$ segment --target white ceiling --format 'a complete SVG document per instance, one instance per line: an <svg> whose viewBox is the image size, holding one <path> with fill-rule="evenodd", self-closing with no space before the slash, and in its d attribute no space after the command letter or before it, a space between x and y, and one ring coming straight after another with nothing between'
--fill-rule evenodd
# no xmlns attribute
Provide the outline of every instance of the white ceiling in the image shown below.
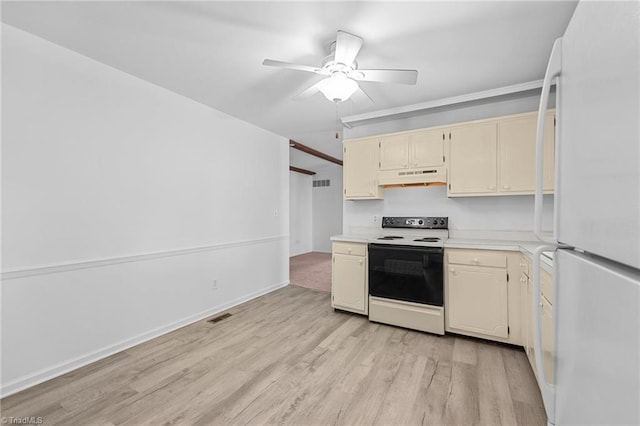
<svg viewBox="0 0 640 426"><path fill-rule="evenodd" d="M563 33L576 5L575 1L421 2L309 2L239 1L191 2L187 1L139 2L10 2L2 1L2 21L251 123L342 159L341 141L335 139L336 107L319 94L302 102L290 99L322 77L311 73L261 66L263 59L268 58L317 66L328 53L328 47L339 29L361 36L365 43L357 59L360 68L396 68L417 69L419 73L417 86L362 82L361 86L374 99L375 104L351 101L339 105L340 116L357 114L423 102L541 79L553 41ZM329 164L305 154L293 153L292 165L312 169Z"/></svg>

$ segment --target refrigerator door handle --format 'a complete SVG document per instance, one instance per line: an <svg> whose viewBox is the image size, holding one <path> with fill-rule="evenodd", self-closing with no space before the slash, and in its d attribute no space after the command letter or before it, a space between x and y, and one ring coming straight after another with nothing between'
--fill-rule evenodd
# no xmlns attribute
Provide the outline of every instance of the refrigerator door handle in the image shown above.
<svg viewBox="0 0 640 426"><path fill-rule="evenodd" d="M555 243L555 235L551 242L543 235L542 228L543 193L544 165L544 134L545 124L550 92L552 84L554 78L560 75L562 63L562 38L558 38L554 43L544 78L538 114L535 153L536 169L535 191L534 204L534 233L540 240L551 243ZM556 165L558 161L556 158Z"/></svg>

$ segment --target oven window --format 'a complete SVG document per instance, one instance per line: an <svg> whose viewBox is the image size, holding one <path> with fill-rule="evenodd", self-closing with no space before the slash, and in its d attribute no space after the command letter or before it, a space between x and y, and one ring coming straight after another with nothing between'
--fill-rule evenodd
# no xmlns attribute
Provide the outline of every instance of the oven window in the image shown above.
<svg viewBox="0 0 640 426"><path fill-rule="evenodd" d="M383 245L384 244L369 244L369 291L371 295L379 297L438 306L443 306L443 249L439 248Z"/></svg>

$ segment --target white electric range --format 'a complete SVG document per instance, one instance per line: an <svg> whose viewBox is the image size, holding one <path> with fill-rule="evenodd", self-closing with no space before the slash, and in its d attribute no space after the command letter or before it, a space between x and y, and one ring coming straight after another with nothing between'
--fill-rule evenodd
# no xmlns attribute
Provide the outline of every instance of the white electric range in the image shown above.
<svg viewBox="0 0 640 426"><path fill-rule="evenodd" d="M444 322L443 277L444 243L448 236L448 217L382 217L382 233L368 240L369 278L369 319L375 321L438 334L444 334Z"/></svg>

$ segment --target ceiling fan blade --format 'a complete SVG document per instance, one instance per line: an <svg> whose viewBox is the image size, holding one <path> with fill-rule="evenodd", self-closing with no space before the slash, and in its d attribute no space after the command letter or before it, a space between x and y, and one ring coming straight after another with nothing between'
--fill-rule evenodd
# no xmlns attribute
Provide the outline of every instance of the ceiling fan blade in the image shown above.
<svg viewBox="0 0 640 426"><path fill-rule="evenodd" d="M361 81L384 82L407 84L413 85L417 83L418 70L385 69L357 69L350 73L349 72L349 77Z"/></svg>
<svg viewBox="0 0 640 426"><path fill-rule="evenodd" d="M354 102L359 103L368 103L375 104L374 100L370 97L366 91L361 88L360 86L352 96L351 98Z"/></svg>
<svg viewBox="0 0 640 426"><path fill-rule="evenodd" d="M317 73L321 73L323 70L316 67L291 63L282 61L269 59L265 59L263 62L263 65L268 66L284 68L302 71L312 72Z"/></svg>
<svg viewBox="0 0 640 426"><path fill-rule="evenodd" d="M352 34L339 30L337 33L334 58L335 62L350 66L354 63L355 59L359 52L364 42L362 38Z"/></svg>
<svg viewBox="0 0 640 426"><path fill-rule="evenodd" d="M327 83L329 79L325 78L306 89L292 98L294 100L303 100L308 98L314 95L320 91L323 86Z"/></svg>

